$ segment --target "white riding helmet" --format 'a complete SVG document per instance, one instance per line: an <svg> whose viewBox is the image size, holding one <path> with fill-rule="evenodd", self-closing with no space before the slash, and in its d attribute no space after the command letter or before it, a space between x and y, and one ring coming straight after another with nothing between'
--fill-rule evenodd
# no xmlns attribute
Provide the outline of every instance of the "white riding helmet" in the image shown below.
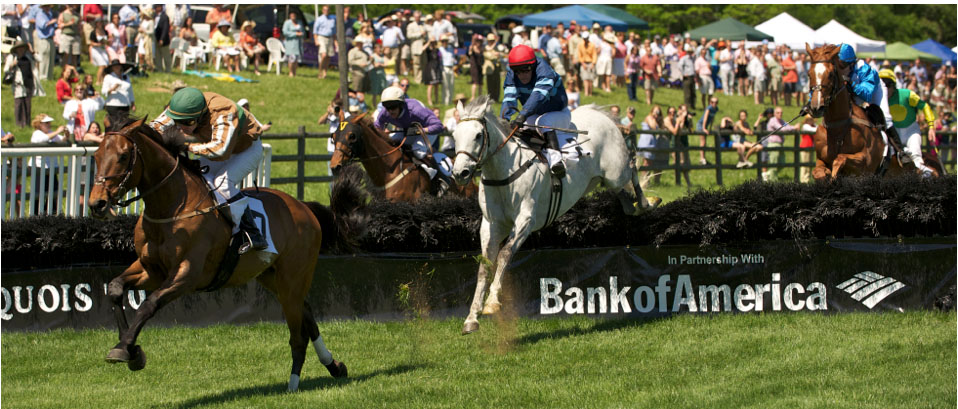
<svg viewBox="0 0 958 409"><path fill-rule="evenodd" d="M405 104L404 96L405 94L404 90L398 87L391 86L384 90L381 95L381 104L387 109L402 108Z"/></svg>
<svg viewBox="0 0 958 409"><path fill-rule="evenodd" d="M403 97L405 93L404 90L398 87L391 86L387 88L382 92L381 97L381 102L394 101L403 101L404 99Z"/></svg>

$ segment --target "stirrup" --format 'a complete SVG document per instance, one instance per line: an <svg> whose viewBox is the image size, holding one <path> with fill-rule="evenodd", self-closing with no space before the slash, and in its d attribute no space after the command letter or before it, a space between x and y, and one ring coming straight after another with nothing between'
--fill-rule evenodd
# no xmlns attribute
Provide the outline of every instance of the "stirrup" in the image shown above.
<svg viewBox="0 0 958 409"><path fill-rule="evenodd" d="M264 250L268 248L268 243L254 222L250 209L247 207L240 221L240 228L244 241L238 250L238 254L244 254L251 250Z"/></svg>

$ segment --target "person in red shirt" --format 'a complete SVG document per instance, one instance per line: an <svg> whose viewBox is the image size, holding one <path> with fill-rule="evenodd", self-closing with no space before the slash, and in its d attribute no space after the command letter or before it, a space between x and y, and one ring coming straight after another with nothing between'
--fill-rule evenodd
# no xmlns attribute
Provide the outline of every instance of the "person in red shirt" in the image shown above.
<svg viewBox="0 0 958 409"><path fill-rule="evenodd" d="M661 72L659 55L652 53L650 43L644 43L644 55L640 59L639 63L644 75L644 86L646 97L646 104L651 105L654 96L654 92L658 82Z"/></svg>
<svg viewBox="0 0 958 409"><path fill-rule="evenodd" d="M782 68L785 73L783 77L785 103L786 107L791 105L791 99L793 95L798 103L798 77L796 64L789 53L786 56L782 62Z"/></svg>
<svg viewBox="0 0 958 409"><path fill-rule="evenodd" d="M71 65L66 65L63 70L61 76L56 84L56 94L58 103L63 104L74 97L72 91L73 85L79 81L78 74L75 68Z"/></svg>
<svg viewBox="0 0 958 409"><path fill-rule="evenodd" d="M232 22L232 12L226 5L222 4L214 5L214 9L209 11L207 15L205 20L206 24L210 24L213 28L222 20L224 20Z"/></svg>

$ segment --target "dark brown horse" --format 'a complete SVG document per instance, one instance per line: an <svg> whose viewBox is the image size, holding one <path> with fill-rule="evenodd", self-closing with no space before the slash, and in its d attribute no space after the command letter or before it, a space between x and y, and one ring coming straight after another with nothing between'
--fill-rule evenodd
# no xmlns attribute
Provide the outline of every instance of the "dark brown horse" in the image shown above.
<svg viewBox="0 0 958 409"><path fill-rule="evenodd" d="M424 194L431 194L431 182L427 173L412 162L412 156L403 151L401 144L395 147L384 133L374 127L371 120L362 113L341 122L339 130L334 133L335 150L330 161L330 168L335 173L345 164L354 160L360 160L374 185L384 189L386 200L395 201L415 202ZM473 198L478 190L476 184L471 182L461 186L454 184L448 188L451 192Z"/></svg>
<svg viewBox="0 0 958 409"><path fill-rule="evenodd" d="M113 363L126 362L132 371L145 368L145 354L135 342L145 323L161 308L181 296L211 287L217 278L218 266L230 246L231 228L213 200L203 177L186 166L188 158L174 153L154 130L144 124L145 118L121 128L120 132L108 133L95 155L97 170L95 182L88 203L95 216L104 217L127 191L137 188L146 206L136 225L134 237L137 260L109 284L108 293L112 300L119 332L119 343L107 354L106 361ZM308 343L312 341L321 361L335 378L347 376L346 366L335 360L326 348L306 298L321 248L347 243L351 232L361 227L362 219L350 216L350 212L361 212L365 198L357 183L347 179L336 184L331 200L331 210L316 203L303 203L282 192L270 189L246 190L247 194L261 201L269 219L269 227L276 252L250 252L241 256L232 275L224 282L220 279L223 286L241 286L254 278L278 298L289 329L293 362L289 385L290 390L297 390ZM152 291L136 312L132 325L128 325L122 304L122 295L131 288Z"/></svg>
<svg viewBox="0 0 958 409"><path fill-rule="evenodd" d="M836 178L843 175L872 175L878 173L885 154L886 144L883 139L880 126L870 122L864 110L855 103L847 79L839 73L838 46L826 45L812 50L806 43L806 50L812 62L809 72L809 83L811 90L809 109L812 116L816 118L824 118L814 137L814 144L816 152L816 165L812 173L815 180ZM903 166L900 159L895 157L887 161L884 175L889 176L918 171L912 163ZM934 159L930 159L930 167L936 168Z"/></svg>

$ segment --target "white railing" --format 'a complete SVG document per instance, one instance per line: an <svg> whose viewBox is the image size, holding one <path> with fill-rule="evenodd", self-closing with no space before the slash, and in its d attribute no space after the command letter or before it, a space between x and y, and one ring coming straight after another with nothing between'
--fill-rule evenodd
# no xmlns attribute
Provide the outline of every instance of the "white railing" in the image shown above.
<svg viewBox="0 0 958 409"><path fill-rule="evenodd" d="M3 178L0 187L2 194L1 219L14 219L40 215L89 216L89 210L85 203L85 194L92 186L92 182L95 175L95 163L93 156L98 147L71 146L73 147L44 147L0 148L1 164ZM243 186L253 186L254 182L257 186L266 187L270 186L272 152L271 145L263 144L263 157L259 165L244 181ZM119 214L139 214L143 206L142 201L138 201L125 208L117 209ZM57 166L45 169L42 164L44 158L52 159ZM125 195L127 199L136 195L135 189Z"/></svg>

